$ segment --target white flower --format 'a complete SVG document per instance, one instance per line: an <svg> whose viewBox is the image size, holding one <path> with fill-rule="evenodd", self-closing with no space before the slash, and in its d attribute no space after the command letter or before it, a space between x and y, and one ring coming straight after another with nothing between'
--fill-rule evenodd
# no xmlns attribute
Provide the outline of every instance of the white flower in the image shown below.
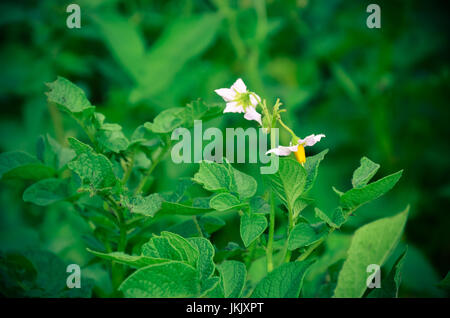
<svg viewBox="0 0 450 318"><path fill-rule="evenodd" d="M308 136L303 139L299 139L297 144L288 146L279 146L276 148L271 149L266 152L266 154L271 153L273 153L279 156L287 156L292 152L297 152L299 147L300 146L304 147L305 146L312 146L321 140L321 138L325 137L325 135L323 134L316 135L312 134L313 135Z"/></svg>
<svg viewBox="0 0 450 318"><path fill-rule="evenodd" d="M247 88L243 81L239 77L235 82L230 88L224 88L216 89L215 92L224 99L226 103L226 107L223 113L244 113L244 118L248 120L254 120L262 125L261 116L256 110L257 105L261 100L259 96L254 93L247 91Z"/></svg>

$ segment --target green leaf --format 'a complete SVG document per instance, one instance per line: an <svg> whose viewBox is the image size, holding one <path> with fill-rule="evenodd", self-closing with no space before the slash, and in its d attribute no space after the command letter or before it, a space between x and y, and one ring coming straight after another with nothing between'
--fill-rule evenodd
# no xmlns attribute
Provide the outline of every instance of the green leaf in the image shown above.
<svg viewBox="0 0 450 318"><path fill-rule="evenodd" d="M299 248L311 245L319 240L325 235L327 234L327 231L321 231L306 223L298 223L293 229L289 235L288 242L288 246L289 250L293 250Z"/></svg>
<svg viewBox="0 0 450 318"><path fill-rule="evenodd" d="M211 277L215 269L215 265L213 261L214 256L215 252L214 248L210 242L206 239L201 237L188 238L188 241L198 250L199 254L197 263L196 267L199 272L201 281L203 281Z"/></svg>
<svg viewBox="0 0 450 318"><path fill-rule="evenodd" d="M241 216L240 229L240 234L245 246L247 247L263 233L268 225L267 220L265 216L260 214L249 214L245 213Z"/></svg>
<svg viewBox="0 0 450 318"><path fill-rule="evenodd" d="M161 208L160 210L156 212L155 216L170 215L200 215L214 211L213 209L193 206L181 203L162 201Z"/></svg>
<svg viewBox="0 0 450 318"><path fill-rule="evenodd" d="M293 209L295 202L302 194L305 187L306 181L306 172L304 168L296 161L292 159L288 158L280 158L279 163L279 170L275 173L269 176L271 182L272 188L278 196L285 204L290 211Z"/></svg>
<svg viewBox="0 0 450 318"><path fill-rule="evenodd" d="M403 170L402 170L378 180L363 187L359 188L355 188L350 190L345 193L340 197L340 201L343 208L347 210L351 210L356 208L379 197L394 187L402 175Z"/></svg>
<svg viewBox="0 0 450 318"><path fill-rule="evenodd" d="M42 206L46 206L51 204L57 202L67 199L76 194L76 189L70 179L56 179L53 178L49 179L44 179L37 182L33 184L26 189L23 194L23 200L26 202L30 202Z"/></svg>
<svg viewBox="0 0 450 318"><path fill-rule="evenodd" d="M210 207L213 209L220 211L224 211L235 210L239 209L244 205L235 196L229 193L220 193L211 198L210 203Z"/></svg>
<svg viewBox="0 0 450 318"><path fill-rule="evenodd" d="M70 161L75 157L75 152L71 149L61 146L57 141L47 134L46 136L40 136L38 140L37 147L37 158L45 164L56 168L57 169L62 169Z"/></svg>
<svg viewBox="0 0 450 318"><path fill-rule="evenodd" d="M294 262L286 263L276 268L260 281L257 285L251 296L253 298L298 298L303 283L303 279L307 270L312 263L311 261L304 261L300 262L296 261Z"/></svg>
<svg viewBox="0 0 450 318"><path fill-rule="evenodd" d="M200 164L199 170L194 176L193 181L203 185L206 190L214 192L230 192L238 194L240 199L247 199L252 197L256 193L257 187L256 179L234 168L227 161L222 164L209 161L202 161Z"/></svg>
<svg viewBox="0 0 450 318"><path fill-rule="evenodd" d="M185 109L182 107L175 108L170 108L159 113L154 119L153 123L148 122L144 124L144 127L156 133L169 133L178 127L182 125L185 121L184 113Z"/></svg>
<svg viewBox="0 0 450 318"><path fill-rule="evenodd" d="M304 167L306 171L306 180L305 185L304 192L308 192L313 186L317 177L319 164L323 160L325 156L328 152L328 149L325 150L313 156L307 157L305 162Z"/></svg>
<svg viewBox="0 0 450 318"><path fill-rule="evenodd" d="M271 208L268 202L261 197L260 196L256 196L256 197L251 198L250 203L250 208L252 213L269 214L270 212L270 208Z"/></svg>
<svg viewBox="0 0 450 318"><path fill-rule="evenodd" d="M182 262L172 261L166 263L151 265L140 269L132 274L120 285L119 290L123 291L126 298L172 298L195 297L199 295L200 291L200 283L197 272L193 267Z"/></svg>
<svg viewBox="0 0 450 318"><path fill-rule="evenodd" d="M224 220L219 217L210 215L205 215L200 217L198 221L201 227L206 233L211 234L215 232L221 228L226 224Z"/></svg>
<svg viewBox="0 0 450 318"><path fill-rule="evenodd" d="M57 104L60 109L76 116L80 116L80 113L84 113L88 115L92 114L95 108L90 103L82 89L77 86L68 80L62 77L57 77L56 81L46 84L50 89L50 91L46 93L49 101Z"/></svg>
<svg viewBox="0 0 450 318"><path fill-rule="evenodd" d="M227 165L230 172L232 182L229 190L239 195L240 199L247 199L253 197L256 192L257 188L257 184L256 180L252 177L232 167L228 162L224 163Z"/></svg>
<svg viewBox="0 0 450 318"><path fill-rule="evenodd" d="M122 131L122 127L118 124L114 124L106 123L99 128L96 133L96 138L100 145L108 151L112 151L113 152L118 153L127 149L129 145L129 141L125 136Z"/></svg>
<svg viewBox="0 0 450 318"><path fill-rule="evenodd" d="M163 34L158 38L144 58L141 64L139 65L141 73L137 80L139 85L136 90L132 92L131 98L133 102L149 97L155 96L166 89L172 82L177 74L188 61L201 53L212 44L221 21L221 16L214 13L210 13L177 19L165 28ZM113 32L110 36L117 36ZM127 41L125 37L122 41Z"/></svg>
<svg viewBox="0 0 450 318"><path fill-rule="evenodd" d="M201 282L201 293L199 297L204 298L223 298L223 289L220 283L221 283L220 277L214 276L216 277L211 277Z"/></svg>
<svg viewBox="0 0 450 318"><path fill-rule="evenodd" d="M354 171L352 179L352 184L354 188L359 188L365 186L376 173L380 167L380 165L373 162L369 159L367 157L363 157L362 159L361 157L361 163L359 167Z"/></svg>
<svg viewBox="0 0 450 318"><path fill-rule="evenodd" d="M95 153L88 145L83 144L72 137L69 141L72 147L78 155L75 159L68 163L68 167L81 177L82 182L95 190L102 190L107 188L111 188L116 184L117 180L114 174L112 164L104 155Z"/></svg>
<svg viewBox="0 0 450 318"><path fill-rule="evenodd" d="M354 235L348 252L348 256L339 275L334 297L361 297L367 288L366 283L367 275L366 270L368 265L375 264L382 266L397 244L400 238L407 219L409 207L405 211L395 216L381 219L365 225L358 229Z"/></svg>
<svg viewBox="0 0 450 318"><path fill-rule="evenodd" d="M23 179L30 180L38 180L51 177L55 174L55 170L51 167L47 166L43 164L38 160L25 152L17 151L12 152L5 152L0 154L0 178L6 179L13 178Z"/></svg>
<svg viewBox="0 0 450 318"><path fill-rule="evenodd" d="M108 12L103 12L92 17L108 47L116 60L117 60L132 79L137 80L142 76L142 67L145 51L144 43L141 32L136 24L125 18L119 15ZM128 45L123 45L125 40Z"/></svg>
<svg viewBox="0 0 450 318"><path fill-rule="evenodd" d="M193 267L197 267L197 261L199 257L199 252L196 247L195 247L184 238L174 233L166 232L161 232L161 236L156 236L151 238L149 242L143 245L142 250L142 255L151 257L156 258L164 258L173 260L186 262L188 264Z"/></svg>
<svg viewBox="0 0 450 318"><path fill-rule="evenodd" d="M232 260L228 260L221 263L218 267L220 273L223 286L224 293L224 297L231 298L240 298L243 290L246 279L247 274L245 264L237 261Z"/></svg>
<svg viewBox="0 0 450 318"><path fill-rule="evenodd" d="M232 181L232 177L229 172L229 171L225 165L213 162L207 161L200 162L199 170L194 176L192 180L200 184L207 190L213 192L222 192L226 191L230 188Z"/></svg>
<svg viewBox="0 0 450 318"><path fill-rule="evenodd" d="M104 253L92 250L88 248L87 250L91 253L99 257L107 260L114 261L119 263L124 264L137 268L141 268L150 265L163 263L172 261L170 259L156 258L150 257L143 255L129 255L122 252L118 252Z"/></svg>
<svg viewBox="0 0 450 318"><path fill-rule="evenodd" d="M407 250L406 248L405 251L399 256L389 274L387 277L382 279L381 284L381 288L375 288L369 293L367 297L372 298L398 298L398 291L400 286L401 280L401 272Z"/></svg>
<svg viewBox="0 0 450 318"><path fill-rule="evenodd" d="M334 209L331 215L328 214L316 207L315 209L315 213L317 217L318 217L325 222L331 227L336 228L340 228L340 227L347 219L347 217L341 207L336 207L338 208Z"/></svg>
<svg viewBox="0 0 450 318"><path fill-rule="evenodd" d="M152 217L159 211L161 207L162 201L161 197L157 194L151 194L145 197L139 196L135 196L130 198L126 197L124 199L124 205L129 209L131 213L139 214Z"/></svg>

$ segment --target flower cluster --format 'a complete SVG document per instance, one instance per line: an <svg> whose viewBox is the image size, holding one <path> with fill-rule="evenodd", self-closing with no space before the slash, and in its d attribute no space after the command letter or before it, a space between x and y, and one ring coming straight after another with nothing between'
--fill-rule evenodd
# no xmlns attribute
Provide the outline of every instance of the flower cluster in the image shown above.
<svg viewBox="0 0 450 318"><path fill-rule="evenodd" d="M260 96L248 90L243 80L239 78L235 82L230 88L224 88L216 89L215 92L225 100L226 106L224 113L244 113L244 118L248 120L255 120L268 132L278 121L292 136L292 140L289 146L281 146L268 150L266 154L271 153L280 156L289 156L293 151L297 161L303 165L306 161L304 146L312 146L326 136L324 134L310 135L302 139L296 136L290 128L285 125L281 119L280 113L284 111L279 109L280 104L278 99L270 114L266 106L265 99L262 103ZM263 121L261 114L256 110L259 106L267 118ZM270 125L267 127L263 126Z"/></svg>

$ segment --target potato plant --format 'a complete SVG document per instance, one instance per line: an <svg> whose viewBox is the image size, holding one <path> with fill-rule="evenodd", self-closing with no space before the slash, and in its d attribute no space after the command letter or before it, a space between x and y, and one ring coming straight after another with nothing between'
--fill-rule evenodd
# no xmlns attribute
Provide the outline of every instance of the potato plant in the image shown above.
<svg viewBox="0 0 450 318"><path fill-rule="evenodd" d="M320 198L313 198L310 194L320 174L320 165L333 148L311 155L306 155L305 148L319 142L325 135L311 135L302 139L282 120L289 115L279 99L271 107L270 102L248 89L240 78L231 87L216 90L226 103L206 104L200 98L182 107L165 109L151 122L144 122L127 137L119 124L109 122L86 97L82 89L63 77L48 84L47 102L78 123L84 133L80 138L70 137L61 144L48 134L37 139L37 153L32 155L21 151L5 152L0 155L0 176L6 183L21 179L28 185L23 192L23 201L45 207L64 202L83 218L89 233L83 242L93 264L101 264L111 288L106 288L91 278L82 279L81 288L67 288L65 263L52 253L35 251L3 252L0 259L1 292L8 296L47 297L88 297L92 295L103 297L221 297L287 298L308 297L397 297L405 249L393 254L401 237L408 215L408 208L390 217L381 218L360 227L349 237L341 234L341 227L355 215L360 207L380 197L393 188L402 176L402 171L374 178L380 165L363 156L353 172L350 189L330 189L329 195L337 197L338 203L333 210L323 210L318 207ZM171 160L172 134L178 127L192 128L195 121L221 120L226 112L227 116L242 116L264 132L271 141L271 148L266 154L278 159L278 170L273 174L254 175L241 171L226 158L216 161L200 160L194 174L176 181L176 187L167 192L152 192L154 173L162 162ZM292 138L289 146L278 146L273 137L276 129L284 129ZM378 266L381 288L371 288L368 268L374 264ZM239 237L215 236L228 231L238 231Z"/></svg>

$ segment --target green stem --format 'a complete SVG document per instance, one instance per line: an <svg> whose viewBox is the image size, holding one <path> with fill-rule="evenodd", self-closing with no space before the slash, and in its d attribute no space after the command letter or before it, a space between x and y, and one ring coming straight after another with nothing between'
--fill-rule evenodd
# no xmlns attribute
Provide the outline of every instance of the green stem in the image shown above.
<svg viewBox="0 0 450 318"><path fill-rule="evenodd" d="M135 153L133 152L131 156L131 161L128 166L122 179L122 182L125 186L130 176L134 166L135 160Z"/></svg>
<svg viewBox="0 0 450 318"><path fill-rule="evenodd" d="M272 191L270 193L270 202L271 208L270 212L269 225L269 233L267 247L266 251L267 259L267 271L270 272L273 270L273 242L274 238L275 220L275 212L274 195Z"/></svg>
<svg viewBox="0 0 450 318"><path fill-rule="evenodd" d="M170 144L168 141L165 146L161 150L154 160L152 162L150 167L147 171L145 175L141 180L134 192L135 195L140 193L147 182L152 173L156 167L170 148Z"/></svg>
<svg viewBox="0 0 450 318"><path fill-rule="evenodd" d="M298 139L298 138L292 130L281 120L281 116L278 116L277 121L278 119L278 121L284 129L285 129L291 134L294 139Z"/></svg>
<svg viewBox="0 0 450 318"><path fill-rule="evenodd" d="M287 239L285 245L285 249L284 256L285 254L284 261L286 263L290 261L291 253L291 252L288 248L288 239L291 232L294 226L294 221L293 216L292 209L289 205L288 210L288 220Z"/></svg>

